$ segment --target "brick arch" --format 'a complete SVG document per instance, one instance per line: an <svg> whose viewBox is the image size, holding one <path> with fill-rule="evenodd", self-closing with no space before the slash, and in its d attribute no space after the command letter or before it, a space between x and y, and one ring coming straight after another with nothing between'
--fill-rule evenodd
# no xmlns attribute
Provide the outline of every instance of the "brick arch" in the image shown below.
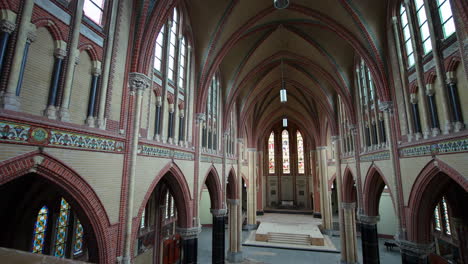
<svg viewBox="0 0 468 264"><path fill-rule="evenodd" d="M208 171L205 177L203 182L205 183L208 189L210 196L211 205L211 209L223 209L223 192L222 187L219 180L219 175L215 167L212 165ZM200 196L198 197L201 197L201 193L203 190L203 186L201 186L200 192Z"/></svg>
<svg viewBox="0 0 468 264"><path fill-rule="evenodd" d="M111 239L108 233L108 229L110 225L110 221L105 209L99 198L90 185L76 172L64 163L53 157L47 154L35 151L0 163L0 186L30 173L38 175L57 185L61 189L65 191L66 195L72 198L67 200L79 215L83 215L86 217L80 219L85 229L94 230L94 237L97 248L97 256L100 263L112 263L111 250Z"/></svg>
<svg viewBox="0 0 468 264"><path fill-rule="evenodd" d="M418 91L418 86L416 80L414 81L411 83L410 82L409 88L410 86L409 91L411 93L417 93Z"/></svg>
<svg viewBox="0 0 468 264"><path fill-rule="evenodd" d="M0 0L0 9L10 9L9 5L9 1L11 0Z"/></svg>
<svg viewBox="0 0 468 264"><path fill-rule="evenodd" d="M229 199L239 199L238 189L237 185L238 185L235 171L233 167L232 166L229 172L228 179L228 181L226 191L226 198Z"/></svg>
<svg viewBox="0 0 468 264"><path fill-rule="evenodd" d="M37 27L35 28L45 27L50 33L55 41L60 40L64 40L64 34L60 28L53 20L46 18L42 18L34 20L31 22ZM56 47L54 48L58 48L60 47Z"/></svg>
<svg viewBox="0 0 468 264"><path fill-rule="evenodd" d="M78 48L81 54L81 52L86 51L90 57L92 61L101 61L100 57L98 53L94 44L88 43L82 43Z"/></svg>
<svg viewBox="0 0 468 264"><path fill-rule="evenodd" d="M344 174L342 190L343 194L343 202L349 203L356 202L357 202L357 193L355 185L355 181L351 171L348 165L345 169Z"/></svg>
<svg viewBox="0 0 468 264"><path fill-rule="evenodd" d="M432 160L421 170L414 183L409 196L408 205L405 209L406 211L408 240L420 243L427 243L431 242L431 222L436 204L446 192L454 192L458 189L465 192L465 198L468 191L468 180L459 172L442 161L436 158ZM449 204L458 208L452 208L459 212L463 210L463 205L466 215L467 204L460 201Z"/></svg>
<svg viewBox="0 0 468 264"><path fill-rule="evenodd" d="M138 212L137 220L140 221L143 212L149 199L160 182L161 183L164 179L172 194L176 204L178 216L178 226L184 228L192 226L192 210L193 206L189 188L184 175L178 166L174 162L170 162L162 168L149 187ZM138 229L133 229L132 242L136 239Z"/></svg>
<svg viewBox="0 0 468 264"><path fill-rule="evenodd" d="M457 54L451 56L446 59L445 60L445 67L447 72L456 71L460 63L461 59L459 55Z"/></svg>
<svg viewBox="0 0 468 264"><path fill-rule="evenodd" d="M336 173L334 173L332 177L328 180L328 190L331 191L332 189L333 182L335 181L336 177Z"/></svg>
<svg viewBox="0 0 468 264"><path fill-rule="evenodd" d="M376 165L372 165L369 169L366 175L363 193L363 205L364 213L369 216L378 216L379 208L379 203L381 195L384 189L385 185L387 185L392 201L395 210L395 202L393 197L392 190L389 185L387 180L384 175L381 171Z"/></svg>

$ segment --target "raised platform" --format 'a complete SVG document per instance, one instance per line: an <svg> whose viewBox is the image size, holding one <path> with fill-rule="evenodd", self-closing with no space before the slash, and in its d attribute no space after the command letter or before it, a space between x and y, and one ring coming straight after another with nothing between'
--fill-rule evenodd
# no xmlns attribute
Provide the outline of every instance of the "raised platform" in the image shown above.
<svg viewBox="0 0 468 264"><path fill-rule="evenodd" d="M313 210L303 209L283 209L269 208L265 208L264 211L264 213L271 213L290 214L296 214L309 215L313 215Z"/></svg>

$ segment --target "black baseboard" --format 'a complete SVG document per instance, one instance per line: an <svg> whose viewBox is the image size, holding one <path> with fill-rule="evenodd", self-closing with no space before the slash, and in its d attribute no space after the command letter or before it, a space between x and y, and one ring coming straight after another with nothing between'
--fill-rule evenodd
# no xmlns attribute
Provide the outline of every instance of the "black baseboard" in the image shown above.
<svg viewBox="0 0 468 264"><path fill-rule="evenodd" d="M314 212L313 214L314 218L322 218L321 213L319 212Z"/></svg>
<svg viewBox="0 0 468 264"><path fill-rule="evenodd" d="M256 214L257 216L262 215L264 215L264 211L257 211Z"/></svg>

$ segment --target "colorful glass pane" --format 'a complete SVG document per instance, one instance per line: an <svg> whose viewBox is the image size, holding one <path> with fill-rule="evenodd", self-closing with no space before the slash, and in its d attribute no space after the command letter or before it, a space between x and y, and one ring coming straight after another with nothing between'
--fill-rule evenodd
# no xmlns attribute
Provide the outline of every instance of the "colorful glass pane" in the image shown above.
<svg viewBox="0 0 468 264"><path fill-rule="evenodd" d="M57 222L56 234L55 243L55 251L54 256L62 258L65 258L66 244L68 227L70 210L70 206L66 201L66 200L62 198L61 201L60 211Z"/></svg>
<svg viewBox="0 0 468 264"><path fill-rule="evenodd" d="M304 160L304 152L303 139L301 134L298 130L297 132L297 147L298 165L298 172L299 174L303 174L305 173Z"/></svg>
<svg viewBox="0 0 468 264"><path fill-rule="evenodd" d="M269 168L269 172L270 174L274 174L275 172L275 161L274 138L274 132L271 132L270 136L268 140L268 150Z"/></svg>
<svg viewBox="0 0 468 264"><path fill-rule="evenodd" d="M80 222L81 221L77 220L76 225L74 242L73 249L73 254L76 255L81 254L83 251L83 240L84 232L83 227Z"/></svg>
<svg viewBox="0 0 468 264"><path fill-rule="evenodd" d="M436 230L441 231L441 226L440 219L439 208L437 205L434 211L435 227Z"/></svg>
<svg viewBox="0 0 468 264"><path fill-rule="evenodd" d="M283 173L288 174L290 173L290 162L289 143L289 134L287 130L283 130L282 135L282 146L283 164Z"/></svg>
<svg viewBox="0 0 468 264"><path fill-rule="evenodd" d="M450 225L450 221L448 211L448 209L445 198L444 196L442 199L442 207L445 226L445 232L447 235L451 235Z"/></svg>
<svg viewBox="0 0 468 264"><path fill-rule="evenodd" d="M47 227L48 214L48 210L47 206L43 206L39 211L37 217L36 223L35 224L33 240L32 252L41 254L43 250L44 244L45 234Z"/></svg>

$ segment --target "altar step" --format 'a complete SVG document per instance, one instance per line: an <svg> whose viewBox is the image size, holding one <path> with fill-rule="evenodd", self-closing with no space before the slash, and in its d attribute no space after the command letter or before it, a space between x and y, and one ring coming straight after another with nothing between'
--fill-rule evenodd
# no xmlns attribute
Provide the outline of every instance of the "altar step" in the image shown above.
<svg viewBox="0 0 468 264"><path fill-rule="evenodd" d="M308 235L299 234L279 233L273 232L269 232L268 235L268 242L274 243L287 244L308 245L310 245L310 236Z"/></svg>

